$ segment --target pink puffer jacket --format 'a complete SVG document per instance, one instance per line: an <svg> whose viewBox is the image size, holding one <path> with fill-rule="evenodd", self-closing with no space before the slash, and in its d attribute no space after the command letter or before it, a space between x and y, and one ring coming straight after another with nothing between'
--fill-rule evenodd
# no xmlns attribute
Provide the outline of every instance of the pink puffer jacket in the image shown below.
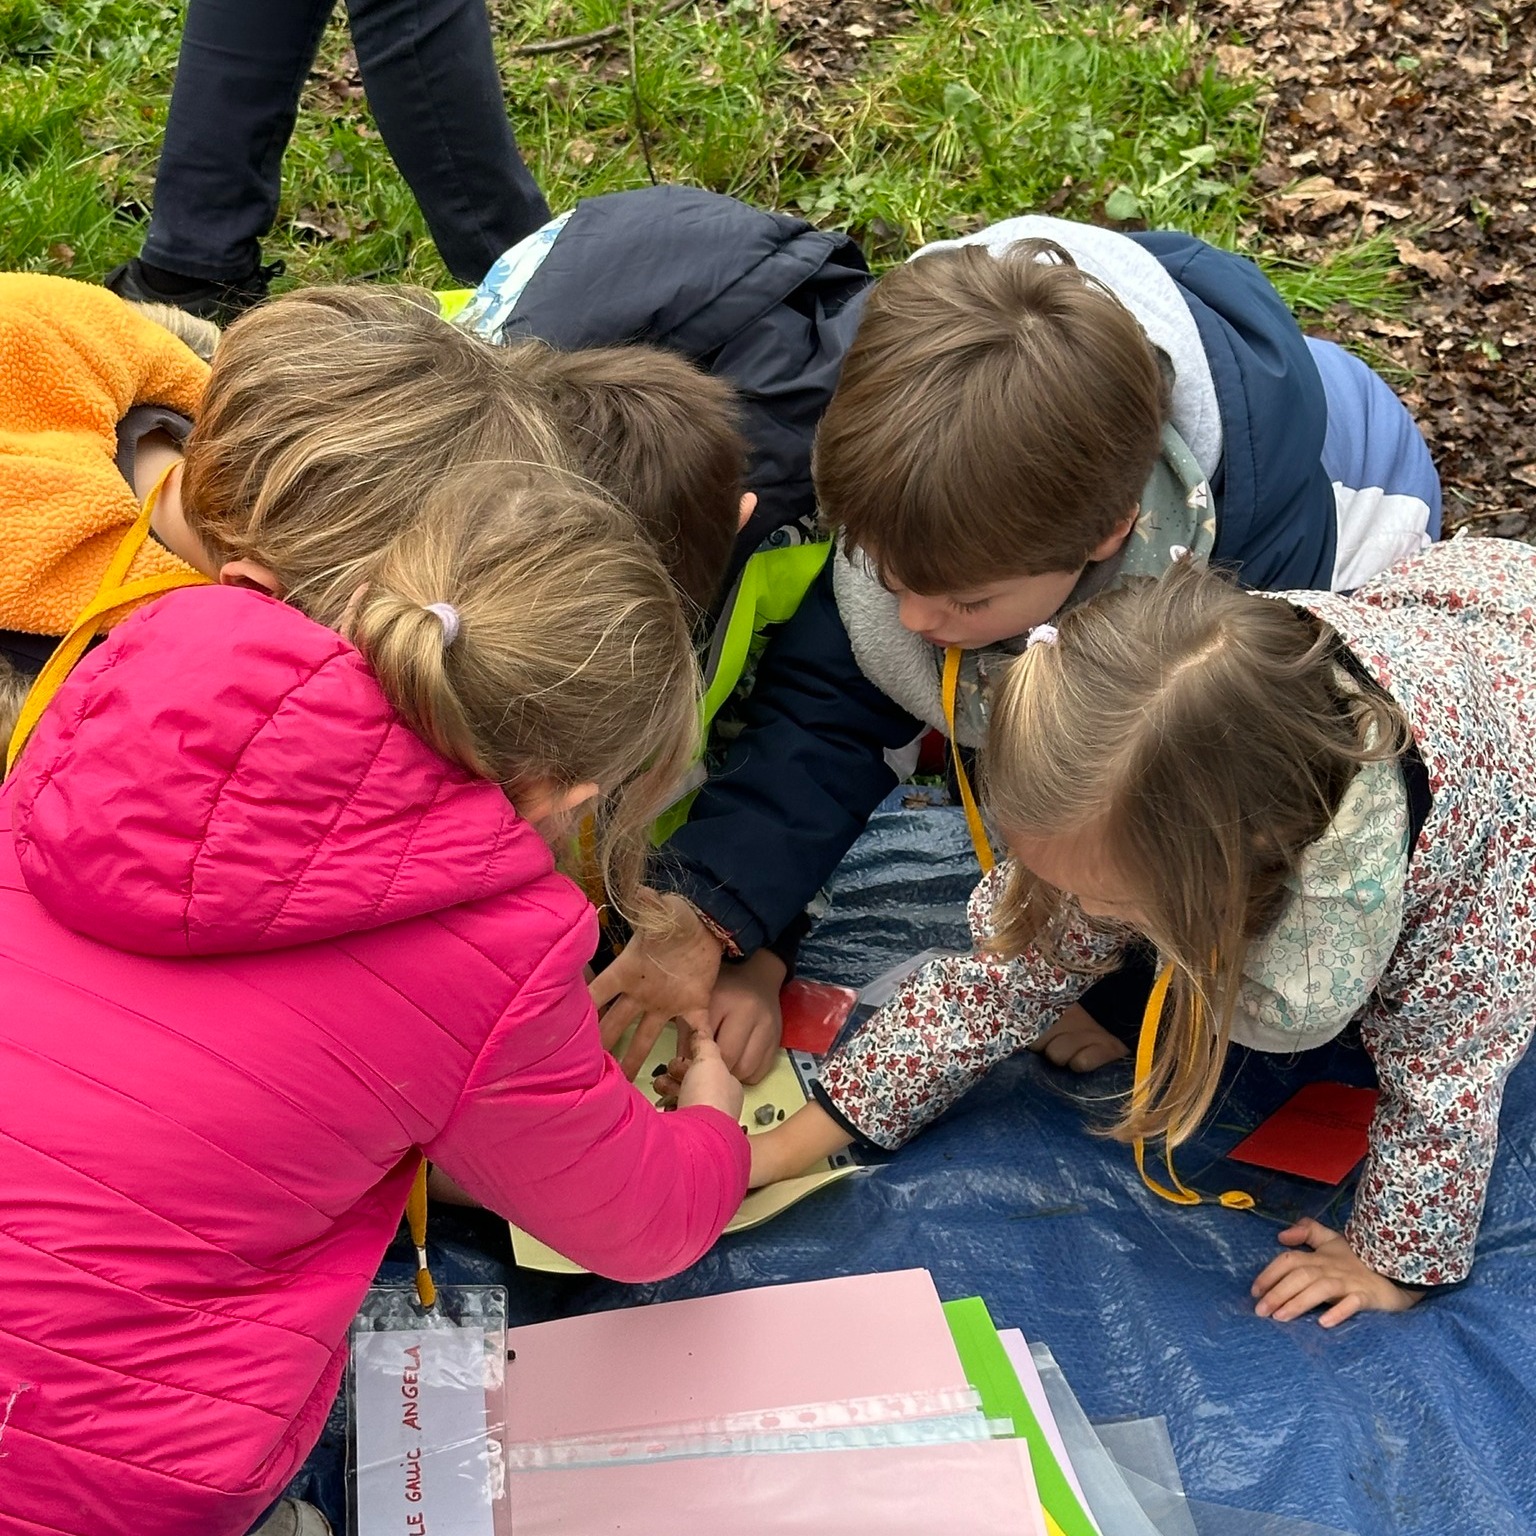
<svg viewBox="0 0 1536 1536"><path fill-rule="evenodd" d="M581 974L596 939L593 911L501 793L445 762L401 724L353 648L292 609L250 592L211 587L175 593L127 621L81 666L54 703L0 799L0 1527L6 1536L239 1536L292 1476L318 1434L342 1372L346 1329L400 1218L419 1147L477 1198L599 1273L639 1281L691 1264L714 1240L745 1193L748 1156L739 1126L713 1109L657 1115L603 1052Z"/></svg>

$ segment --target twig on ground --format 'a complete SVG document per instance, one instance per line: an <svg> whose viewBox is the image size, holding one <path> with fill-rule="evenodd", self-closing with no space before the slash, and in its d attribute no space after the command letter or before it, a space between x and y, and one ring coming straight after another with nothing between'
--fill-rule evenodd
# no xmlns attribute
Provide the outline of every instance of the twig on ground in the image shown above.
<svg viewBox="0 0 1536 1536"><path fill-rule="evenodd" d="M633 10L629 5L625 21L609 25L587 33L552 39L516 46L509 51L512 57L528 57L578 50L596 45L619 36L628 30L632 36L634 23ZM661 6L647 17L648 21L661 20L698 0L666 0Z"/></svg>
<svg viewBox="0 0 1536 1536"><path fill-rule="evenodd" d="M633 0L626 0L626 19L630 82L636 128L649 181L654 188L657 184L639 79L638 51Z"/></svg>

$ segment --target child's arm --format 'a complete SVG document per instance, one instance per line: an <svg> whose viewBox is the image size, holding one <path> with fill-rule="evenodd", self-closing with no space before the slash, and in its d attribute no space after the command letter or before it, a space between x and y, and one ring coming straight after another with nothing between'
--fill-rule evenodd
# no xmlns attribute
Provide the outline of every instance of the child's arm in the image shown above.
<svg viewBox="0 0 1536 1536"><path fill-rule="evenodd" d="M555 947L527 982L475 1061L452 1117L423 1150L469 1197L522 1227L587 1269L627 1282L663 1278L698 1260L737 1210L748 1185L749 1153L739 1122L740 1088L727 1072L711 1040L698 1041L678 1111L660 1115L602 1048L595 1015L581 979L582 948L592 941L584 925Z"/></svg>
<svg viewBox="0 0 1536 1536"><path fill-rule="evenodd" d="M896 1150L949 1108L999 1062L1030 1044L1056 1020L1063 1008L1078 1000L1104 965L1123 945L1125 935L1098 928L1073 913L1055 943L1062 965L1033 950L1011 961L984 952L993 930L992 908L1008 875L1005 863L983 880L971 897L969 920L977 953L934 960L910 977L894 997L830 1055L822 1067L821 1089L833 1114L866 1141L885 1150Z"/></svg>
<svg viewBox="0 0 1536 1536"><path fill-rule="evenodd" d="M754 1189L803 1174L818 1162L851 1145L855 1138L818 1103L808 1103L780 1125L750 1138L751 1168L749 1187Z"/></svg>
<svg viewBox="0 0 1536 1536"><path fill-rule="evenodd" d="M1407 1285L1425 1288L1457 1283L1470 1274L1486 1189L1498 1142L1498 1117L1505 1082L1529 1034L1493 981L1477 994L1452 982L1445 986L1435 1004L1412 1003L1391 1014L1378 1004L1362 1023L1362 1038L1377 1067L1382 1094L1370 1131L1370 1147L1346 1232L1352 1250L1371 1268Z"/></svg>
<svg viewBox="0 0 1536 1536"><path fill-rule="evenodd" d="M1369 1151L1346 1232L1342 1235L1311 1221L1301 1222L1279 1236L1293 1251L1274 1260L1253 1283L1260 1313L1287 1322L1320 1305L1329 1307L1318 1320L1328 1328L1360 1310L1400 1311L1415 1304L1427 1291L1458 1283L1470 1273L1487 1180L1497 1143L1497 1120L1505 1078L1519 1057L1525 1030L1501 1027L1496 1006L1449 1028L1443 1013L1417 1006L1390 1013L1378 1006L1365 1020L1362 1034L1378 1069L1382 1095L1371 1129Z"/></svg>
<svg viewBox="0 0 1536 1536"><path fill-rule="evenodd" d="M828 565L794 617L772 635L745 710L744 728L719 769L699 791L687 821L666 844L655 880L689 901L747 956L789 928L831 873L897 778L885 757L915 740L922 726L863 677L838 614ZM620 988L605 971L595 996L620 999L630 1020L643 1011L662 1021L700 1007L697 960L718 965L718 953L669 954L647 945L643 978L629 965ZM706 995L716 974L710 969L702 984Z"/></svg>

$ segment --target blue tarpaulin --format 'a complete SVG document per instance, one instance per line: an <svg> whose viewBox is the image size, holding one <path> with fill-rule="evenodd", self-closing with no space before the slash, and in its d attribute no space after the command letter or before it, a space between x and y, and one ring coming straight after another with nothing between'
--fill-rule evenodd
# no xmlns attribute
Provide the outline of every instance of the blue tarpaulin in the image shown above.
<svg viewBox="0 0 1536 1536"><path fill-rule="evenodd" d="M1530 1536L1536 1519L1536 1066L1527 1060L1512 1077L1473 1280L1404 1314L1359 1316L1328 1332L1309 1319L1283 1325L1254 1315L1247 1287L1274 1254L1281 1221L1299 1209L1339 1222L1341 1199L1222 1162L1221 1155L1306 1080L1371 1081L1370 1063L1350 1037L1298 1058L1280 1059L1234 1050L1226 1088L1202 1138L1180 1152L1179 1172L1202 1189L1254 1188L1263 1211L1172 1207L1143 1189L1126 1146L1092 1134L1107 1116L1106 1098L1129 1083L1121 1067L1076 1080L1026 1053L1010 1061L911 1146L754 1231L728 1238L688 1273L648 1287L509 1272L514 1320L522 1321L773 1283L908 1266L930 1269L944 1298L982 1295L995 1320L1049 1346L1091 1418L1165 1416L1190 1499L1315 1522L1360 1536ZM909 811L893 796L836 876L833 908L804 949L803 973L855 986L930 945L965 946L964 903L978 875L961 814L946 807ZM441 1278L486 1279L506 1273L474 1246L505 1252L494 1223L443 1212L434 1217L434 1257ZM407 1279L403 1262L385 1274Z"/></svg>

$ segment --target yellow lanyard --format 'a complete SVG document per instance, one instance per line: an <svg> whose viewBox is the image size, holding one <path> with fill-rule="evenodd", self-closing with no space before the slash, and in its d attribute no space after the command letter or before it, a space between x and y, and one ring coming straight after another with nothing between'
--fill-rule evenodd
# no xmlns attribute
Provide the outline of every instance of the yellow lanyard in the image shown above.
<svg viewBox="0 0 1536 1536"><path fill-rule="evenodd" d="M419 1299L425 1308L434 1307L437 1297L436 1287L429 1270L426 1249L428 1197L427 1188L428 1160L423 1156L416 1170L406 1207L409 1232L418 1260L416 1284Z"/></svg>
<svg viewBox="0 0 1536 1536"><path fill-rule="evenodd" d="M995 855L965 769L956 732L956 705L962 650L958 647L948 647L945 652L942 679L942 704L949 735L952 759L967 825L979 863L984 873L990 872L995 864Z"/></svg>
<svg viewBox="0 0 1536 1536"><path fill-rule="evenodd" d="M1174 970L1169 962L1160 971L1147 1003L1137 1048L1132 1096L1132 1111L1140 1110L1146 1103L1150 1075L1159 1028ZM1145 1139L1137 1136L1133 1143L1134 1158L1138 1173L1149 1190L1167 1201L1181 1205L1197 1205L1202 1203L1202 1196L1184 1185L1174 1169L1171 1150L1165 1146L1165 1163L1173 1188L1167 1188L1148 1175L1145 1168ZM1250 1209L1256 1204L1252 1196L1243 1191L1229 1190L1218 1197L1221 1206L1234 1209ZM1195 1003L1198 1020L1199 1003Z"/></svg>
<svg viewBox="0 0 1536 1536"><path fill-rule="evenodd" d="M995 865L995 856L962 762L956 731L956 705L962 650L958 647L946 648L942 678L942 699L956 777L971 839L983 872L989 872ZM1140 1109L1145 1103L1159 1028L1173 974L1173 966L1167 963L1161 971L1149 997L1138 1042L1132 1098L1133 1109ZM1145 1168L1145 1139L1139 1137L1132 1143L1136 1167L1147 1188L1164 1199L1180 1205L1199 1205L1203 1196L1183 1185L1174 1168L1170 1150L1165 1149L1165 1161L1173 1189L1169 1189L1148 1175ZM1232 1189L1219 1196L1219 1204L1232 1209L1249 1209L1255 1205L1252 1195Z"/></svg>
<svg viewBox="0 0 1536 1536"><path fill-rule="evenodd" d="M183 587L206 584L207 578L192 570L167 572L130 581L124 579L150 531L154 511L166 480L179 461L167 467L146 496L139 516L118 545L96 591L40 672L25 700L10 739L5 767L8 774L41 716L95 636L103 621L154 596Z"/></svg>

